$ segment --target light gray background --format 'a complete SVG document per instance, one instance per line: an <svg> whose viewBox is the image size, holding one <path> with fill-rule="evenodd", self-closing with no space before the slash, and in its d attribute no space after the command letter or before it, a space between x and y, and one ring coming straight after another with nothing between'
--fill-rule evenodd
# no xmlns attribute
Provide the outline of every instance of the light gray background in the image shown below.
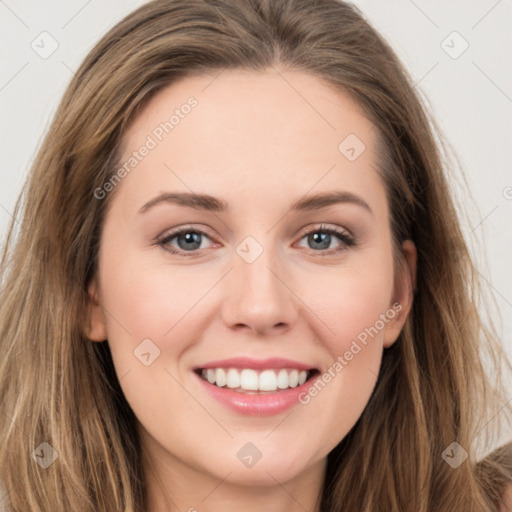
<svg viewBox="0 0 512 512"><path fill-rule="evenodd" d="M468 216L465 232L474 249L480 273L489 284L501 314L503 343L512 356L512 274L509 267L512 259L512 173L510 167L512 159L512 76L510 62L512 51L512 3L508 0L438 1L402 0L356 0L356 4L375 27L385 36L409 70L418 88L428 99L430 107L461 162L478 209L474 210L466 200L464 207ZM0 238L4 238L16 199L35 153L65 87L85 55L105 32L126 14L144 2L133 0L70 0L0 0L0 116ZM31 45L39 45L41 53L51 48L51 37L59 46L48 58L41 58ZM459 56L467 41L469 48ZM40 35L46 30L51 36Z"/></svg>

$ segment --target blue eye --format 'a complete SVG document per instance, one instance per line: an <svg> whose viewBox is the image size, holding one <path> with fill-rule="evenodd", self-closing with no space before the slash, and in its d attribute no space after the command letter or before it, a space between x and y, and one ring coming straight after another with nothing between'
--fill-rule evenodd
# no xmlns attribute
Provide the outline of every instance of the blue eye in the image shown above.
<svg viewBox="0 0 512 512"><path fill-rule="evenodd" d="M183 254L187 256L194 254L197 250L201 248L201 237L205 237L209 238L207 234L200 230L195 230L188 228L186 228L167 235L157 242L167 250L173 254L181 254L181 251L188 253L195 251L191 254ZM175 250L173 246L170 244L175 238L177 242L179 251Z"/></svg>
<svg viewBox="0 0 512 512"><path fill-rule="evenodd" d="M321 226L307 232L302 236L301 240L307 238L307 243L311 244L309 248L315 253L328 255L340 252L347 249L355 244L355 240L347 231L330 227ZM172 254L176 254L184 256L193 256L198 254L205 247L201 247L204 236L209 240L210 238L204 231L190 228L183 228L183 229L170 233L155 242ZM339 246L333 249L325 250L330 248L332 241L338 239ZM176 241L176 245L171 242Z"/></svg>
<svg viewBox="0 0 512 512"><path fill-rule="evenodd" d="M313 252L317 252L330 254L337 253L355 245L355 239L346 231L324 226L321 226L306 233L301 239L307 238L308 244L312 244L312 249L320 249ZM332 250L326 251L330 246L333 239L338 239L340 245Z"/></svg>

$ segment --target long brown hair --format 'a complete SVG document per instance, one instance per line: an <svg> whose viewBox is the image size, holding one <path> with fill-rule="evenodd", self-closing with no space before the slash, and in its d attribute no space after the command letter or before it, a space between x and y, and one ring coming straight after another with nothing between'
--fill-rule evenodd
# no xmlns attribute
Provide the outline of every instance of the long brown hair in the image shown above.
<svg viewBox="0 0 512 512"><path fill-rule="evenodd" d="M490 468L476 465L478 454L476 440L497 427L496 410L506 411L498 380L504 355L493 331L484 327L479 314L479 283L463 237L446 176L448 169L435 138L440 133L397 56L354 6L334 0L155 0L140 7L112 28L88 54L69 85L34 162L15 214L21 213L19 232L15 235L13 222L2 260L2 297L0 309L0 438L0 475L13 511L75 510L82 512L145 511L145 485L140 463L141 450L135 427L135 419L121 391L106 342L94 344L84 336L88 306L87 285L96 270L100 228L112 194L99 201L94 195L115 173L121 140L136 111L158 91L183 76L237 68L260 70L277 66L309 72L353 97L376 126L380 141L379 168L387 189L395 247L412 238L418 250L417 286L412 310L398 341L385 351L376 388L364 412L352 430L329 455L321 511L490 511L496 504ZM446 454L469 455L456 469L447 462ZM43 470L36 457L51 464ZM488 452L489 441L480 443ZM496 375L496 384L487 375Z"/></svg>

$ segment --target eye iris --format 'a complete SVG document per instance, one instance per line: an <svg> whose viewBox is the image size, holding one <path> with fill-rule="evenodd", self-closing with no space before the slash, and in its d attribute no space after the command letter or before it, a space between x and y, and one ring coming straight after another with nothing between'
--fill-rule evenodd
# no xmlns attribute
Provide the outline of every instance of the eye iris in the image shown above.
<svg viewBox="0 0 512 512"><path fill-rule="evenodd" d="M201 244L201 234L193 232L189 232L177 235L178 244L180 248L185 250L190 249L198 249ZM183 246L179 241L184 239L187 243Z"/></svg>
<svg viewBox="0 0 512 512"><path fill-rule="evenodd" d="M317 233L310 234L308 238L310 242L316 243L320 243L322 245L319 247L314 247L316 248L325 249L329 247L331 239L331 234L327 233L315 232Z"/></svg>

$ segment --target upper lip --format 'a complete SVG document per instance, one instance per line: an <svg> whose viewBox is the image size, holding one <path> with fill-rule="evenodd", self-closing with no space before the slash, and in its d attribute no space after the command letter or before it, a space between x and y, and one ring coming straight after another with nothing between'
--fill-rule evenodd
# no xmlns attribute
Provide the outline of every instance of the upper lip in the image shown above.
<svg viewBox="0 0 512 512"><path fill-rule="evenodd" d="M258 369L290 368L302 370L312 370L317 369L312 365L285 358L278 358L256 359L245 357L236 357L221 360L211 361L195 367L194 370L214 368L238 368L242 369L247 368L260 370Z"/></svg>

